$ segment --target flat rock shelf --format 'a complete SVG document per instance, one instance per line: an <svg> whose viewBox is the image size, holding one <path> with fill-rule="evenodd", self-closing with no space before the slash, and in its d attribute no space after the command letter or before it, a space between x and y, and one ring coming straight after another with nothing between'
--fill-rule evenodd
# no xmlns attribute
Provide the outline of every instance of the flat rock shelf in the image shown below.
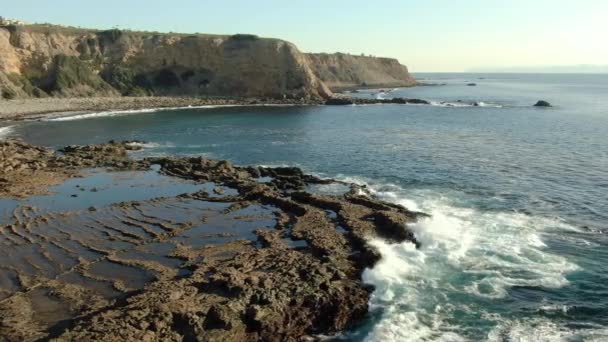
<svg viewBox="0 0 608 342"><path fill-rule="evenodd" d="M133 158L140 145L132 142L112 142L100 145L69 146L59 151L52 151L16 140L0 142L0 261L0 340L139 340L196 341L219 340L242 341L247 340L284 341L337 333L361 321L367 314L371 288L361 281L362 271L379 260L379 254L365 243L369 237L380 237L396 243L406 240L417 242L406 226L422 214L374 198L365 187L307 175L297 168L238 167L229 162L197 158Z"/></svg>

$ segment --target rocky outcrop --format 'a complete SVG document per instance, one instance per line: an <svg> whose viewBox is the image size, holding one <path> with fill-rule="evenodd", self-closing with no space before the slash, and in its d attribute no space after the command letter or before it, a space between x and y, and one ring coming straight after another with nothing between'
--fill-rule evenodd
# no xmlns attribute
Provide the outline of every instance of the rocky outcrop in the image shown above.
<svg viewBox="0 0 608 342"><path fill-rule="evenodd" d="M368 87L406 87L416 85L416 81L410 74L406 66L400 64L398 60L390 58L382 58L363 56L358 56L340 53L332 54L319 53L321 54L309 54L315 74L328 86L334 90Z"/></svg>
<svg viewBox="0 0 608 342"><path fill-rule="evenodd" d="M536 104L533 105L536 107L550 107L552 106L549 102L542 100L538 100Z"/></svg>
<svg viewBox="0 0 608 342"><path fill-rule="evenodd" d="M325 105L343 106L346 105L358 105L381 104L409 104L426 105L430 105L430 102L422 99L410 98L404 98L378 99L363 98L349 97L339 96L341 97L333 97L325 101Z"/></svg>
<svg viewBox="0 0 608 342"><path fill-rule="evenodd" d="M31 179L41 172L58 173L84 171L90 167L106 167L120 170L147 169L152 165L158 165L162 174L200 185L195 191L179 195L124 202L124 197L116 194L115 203L108 203L106 196L82 183L74 188L82 197L87 192L92 203L102 201L87 209L20 206L0 222L1 259L5 261L0 276L8 281L0 282L0 341L298 341L315 340L315 336L335 334L361 321L367 314L371 288L361 281L362 271L378 262L379 254L367 244L369 238L378 237L391 242L410 241L418 246L419 242L406 225L425 215L375 198L365 187L307 175L297 168L238 167L229 162L196 157L131 159L127 152L139 146L131 142L112 142L100 145L66 147L59 153L17 141L0 142L6 162L0 166L0 175L16 184L27 180L22 172L31 172ZM328 194L314 188L329 184L345 186L344 194Z"/></svg>
<svg viewBox="0 0 608 342"><path fill-rule="evenodd" d="M332 92L314 75L308 56L302 53L292 44L283 40L262 38L252 35L236 35L230 36L167 34L115 30L101 31L42 25L0 26L0 86L2 98L7 99L15 98L52 96L71 97L79 96L156 95L259 97L286 98L309 98L328 97Z"/></svg>

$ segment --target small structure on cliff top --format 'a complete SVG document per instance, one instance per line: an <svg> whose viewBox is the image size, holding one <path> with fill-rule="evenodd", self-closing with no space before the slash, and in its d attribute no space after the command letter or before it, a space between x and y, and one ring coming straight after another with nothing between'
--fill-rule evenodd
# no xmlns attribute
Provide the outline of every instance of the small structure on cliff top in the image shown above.
<svg viewBox="0 0 608 342"><path fill-rule="evenodd" d="M11 19L0 16L0 26L15 25L25 25L25 22L18 20Z"/></svg>

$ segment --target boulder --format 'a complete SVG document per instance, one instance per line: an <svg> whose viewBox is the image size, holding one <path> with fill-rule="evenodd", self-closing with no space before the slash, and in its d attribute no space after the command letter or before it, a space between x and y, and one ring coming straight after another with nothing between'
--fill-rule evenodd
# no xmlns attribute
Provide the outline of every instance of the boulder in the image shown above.
<svg viewBox="0 0 608 342"><path fill-rule="evenodd" d="M549 102L542 100L540 100L533 106L538 107L552 107L552 106Z"/></svg>

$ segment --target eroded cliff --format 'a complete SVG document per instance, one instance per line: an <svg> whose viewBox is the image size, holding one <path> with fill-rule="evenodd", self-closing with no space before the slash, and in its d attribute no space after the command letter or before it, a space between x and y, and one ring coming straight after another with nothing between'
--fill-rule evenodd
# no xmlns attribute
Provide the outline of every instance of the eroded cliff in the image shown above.
<svg viewBox="0 0 608 342"><path fill-rule="evenodd" d="M307 54L311 60L311 65L316 75L328 86L334 90L338 90L347 88L370 87L406 87L415 85L416 81L410 74L406 66L400 64L397 59L389 58L382 58L367 56L358 56L340 53L332 54L321 53L319 54Z"/></svg>
<svg viewBox="0 0 608 342"><path fill-rule="evenodd" d="M295 99L324 98L331 96L330 87L336 87L381 84L399 86L411 85L413 81L406 68L395 60L366 57L356 57L342 54L330 55L303 54L295 45L286 41L241 34L231 36L122 31L117 29L102 31L47 25L0 26L0 94L3 99L52 96L59 97L116 96L218 96L284 98Z"/></svg>

